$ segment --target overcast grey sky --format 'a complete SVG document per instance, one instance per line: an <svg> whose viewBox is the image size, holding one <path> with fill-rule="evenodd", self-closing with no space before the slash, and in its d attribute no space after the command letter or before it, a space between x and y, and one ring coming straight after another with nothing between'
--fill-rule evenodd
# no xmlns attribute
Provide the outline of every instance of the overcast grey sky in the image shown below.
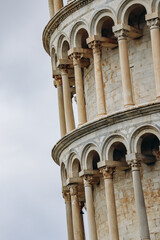
<svg viewBox="0 0 160 240"><path fill-rule="evenodd" d="M48 0L16 0L12 1L0 0L0 23L1 27L0 50L0 240L63 240L67 239L65 216L65 208L64 201L61 194L61 186L59 168L51 159L51 150L53 146L60 137L58 119L56 90L54 89L51 76L51 71L50 58L44 50L42 44L42 32L49 19L48 6Z"/></svg>

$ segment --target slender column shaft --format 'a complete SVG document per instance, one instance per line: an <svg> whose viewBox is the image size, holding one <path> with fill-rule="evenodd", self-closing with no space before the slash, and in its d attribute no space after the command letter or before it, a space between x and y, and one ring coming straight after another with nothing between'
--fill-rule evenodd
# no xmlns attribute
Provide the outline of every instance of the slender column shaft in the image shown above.
<svg viewBox="0 0 160 240"><path fill-rule="evenodd" d="M55 15L63 6L63 1L61 0L52 0L54 1L54 5Z"/></svg>
<svg viewBox="0 0 160 240"><path fill-rule="evenodd" d="M63 86L63 91L64 103L65 115L66 123L67 133L68 133L75 128L75 125L73 112L71 96L69 81L68 77L68 73L66 69L61 69L61 73Z"/></svg>
<svg viewBox="0 0 160 240"><path fill-rule="evenodd" d="M48 0L49 9L50 17L51 19L54 15L54 7L53 0Z"/></svg>
<svg viewBox="0 0 160 240"><path fill-rule="evenodd" d="M147 217L145 204L143 190L140 175L140 165L141 167L140 161L134 160L135 161L131 161L132 174L133 180L134 193L135 199L137 216L139 225L140 239L143 240L150 240L150 237L148 223Z"/></svg>
<svg viewBox="0 0 160 240"><path fill-rule="evenodd" d="M66 207L66 214L67 226L68 236L68 240L74 240L73 229L72 214L71 202L70 193L66 193L68 194L64 194L65 201Z"/></svg>
<svg viewBox="0 0 160 240"><path fill-rule="evenodd" d="M94 206L93 199L92 187L91 180L92 182L92 177L86 176L88 177L85 177L84 181L85 191L85 195L87 211L88 228L89 234L89 239L91 240L95 240L99 239L97 237L96 225L95 218Z"/></svg>
<svg viewBox="0 0 160 240"><path fill-rule="evenodd" d="M84 204L79 202L80 207L81 221L81 226L83 234L83 240L85 240L85 232L84 223L83 214L84 214L82 209L84 205L82 205Z"/></svg>
<svg viewBox="0 0 160 240"><path fill-rule="evenodd" d="M151 39L152 49L153 60L154 68L155 79L156 87L156 95L158 100L160 100L160 31L159 33L160 27L160 21L157 17L156 19L151 19L153 20L148 21L148 25L150 26Z"/></svg>
<svg viewBox="0 0 160 240"><path fill-rule="evenodd" d="M119 240L118 226L117 219L116 207L115 200L114 190L113 181L113 173L114 169L112 168L106 168L102 170L103 176L104 176L105 188L106 202L107 206L108 220L109 230L109 234L110 240Z"/></svg>
<svg viewBox="0 0 160 240"><path fill-rule="evenodd" d="M100 51L101 46L100 42L96 41L92 42L89 45L93 50L94 65L95 79L96 90L97 104L97 109L98 115L102 115L106 114L106 107L104 91L103 78L102 72L101 59L101 49Z"/></svg>
<svg viewBox="0 0 160 240"><path fill-rule="evenodd" d="M82 72L80 64L80 59L73 57L74 70L75 74L75 79L76 91L77 103L78 115L78 119L79 125L81 125L85 123L86 123L87 120L86 115L85 100L84 95L83 83Z"/></svg>
<svg viewBox="0 0 160 240"><path fill-rule="evenodd" d="M82 222L82 217L80 212L80 208L78 199L78 195L77 186L74 186L70 187L71 200L72 206L72 212L73 224L74 240L84 240L84 234Z"/></svg>
<svg viewBox="0 0 160 240"><path fill-rule="evenodd" d="M61 76L59 77L55 77L57 87L58 101L59 115L60 127L61 137L63 137L66 133L66 125L65 118L64 107L63 94L62 83Z"/></svg>
<svg viewBox="0 0 160 240"><path fill-rule="evenodd" d="M129 60L128 53L127 36L125 31L123 30L122 30L117 33L114 35L118 36L119 51L120 61L121 72L122 82L123 94L124 102L124 106L128 106L133 105L132 87L130 71Z"/></svg>

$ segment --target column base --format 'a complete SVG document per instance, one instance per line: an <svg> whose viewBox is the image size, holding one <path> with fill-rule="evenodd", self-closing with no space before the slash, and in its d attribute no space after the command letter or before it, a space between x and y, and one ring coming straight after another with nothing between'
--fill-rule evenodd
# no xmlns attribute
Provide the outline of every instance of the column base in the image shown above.
<svg viewBox="0 0 160 240"><path fill-rule="evenodd" d="M78 126L79 127L80 127L86 123L88 122L81 122L83 123L79 123Z"/></svg>
<svg viewBox="0 0 160 240"><path fill-rule="evenodd" d="M103 118L106 114L107 116L107 112L99 114L97 116L98 119Z"/></svg>
<svg viewBox="0 0 160 240"><path fill-rule="evenodd" d="M135 104L133 103L131 104L125 104L124 107L125 108L133 107Z"/></svg>
<svg viewBox="0 0 160 240"><path fill-rule="evenodd" d="M160 96L157 96L156 98L156 102L160 102Z"/></svg>

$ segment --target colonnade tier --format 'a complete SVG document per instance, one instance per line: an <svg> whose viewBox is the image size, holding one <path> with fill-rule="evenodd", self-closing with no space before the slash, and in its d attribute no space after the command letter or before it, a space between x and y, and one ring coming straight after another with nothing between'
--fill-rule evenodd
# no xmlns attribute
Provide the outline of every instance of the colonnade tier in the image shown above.
<svg viewBox="0 0 160 240"><path fill-rule="evenodd" d="M93 193L93 186L99 183L99 178L103 176L104 181L105 185L105 191L107 211L108 220L109 236L110 240L119 240L119 234L117 217L116 208L116 201L114 191L113 177L116 170L120 170L123 163L120 163L112 166L112 167L108 165L107 161L98 164L99 170L85 172L85 171L80 172L79 175L84 181L84 185L85 199L83 200L86 204L89 238L91 240L97 240L97 228L95 218L94 202ZM63 193L65 201L69 202L66 206L68 236L68 240L73 240L71 239L80 240L84 239L84 228L82 223L83 221L81 214L80 201L78 191L78 184L82 184L79 178L74 178L66 182L69 183L63 189L64 192L68 191L67 196ZM142 184L140 176L141 159L139 158L139 154L131 154L127 156L129 166L131 167L133 179L134 196L138 221L139 233L140 239L145 240L150 240L150 236L147 217L145 204L143 191Z"/></svg>
<svg viewBox="0 0 160 240"><path fill-rule="evenodd" d="M101 147L102 151L97 147L90 144L84 145L83 149L79 149L81 141L80 138L84 139L84 135L85 128L88 135L86 135L87 141L94 136L94 141L99 143L101 145L102 137L98 137L103 124L99 123L104 119L96 120L94 132L91 126L82 127L70 133L56 145L54 153L57 151L61 160L61 167L62 165L62 159L64 159L63 166L64 166L63 170L67 169L66 173L62 174L65 178L63 181L63 192L67 191L72 200L69 205L66 205L67 218L68 223L74 222L72 226L75 231L69 228L68 237L69 240L76 236L84 236L84 229L83 224L79 224L82 220L80 204L85 203L88 225L89 239L95 240L99 237L97 217L96 213L97 209L95 194L98 194L96 188L103 188L106 202L106 208L107 216L106 216L108 227L110 240L119 239L120 236L119 227L122 223L120 218L117 214L117 202L119 202L117 191L117 184L115 180L115 174L117 180L122 171L126 171L125 174L130 171L132 175L131 182L133 185L133 205L134 203L138 222L137 227L140 239L150 240L150 233L145 203L145 198L148 202L147 198L148 194L145 186L145 197L144 198L143 185L147 179L143 180L145 172L144 171L147 164L147 172L150 168L153 168L153 163L160 161L159 152L159 144L156 148L157 153L155 155L155 146L152 152L153 156L149 155L148 158L149 149L148 147L146 155L138 151L143 151L144 146L142 141L147 137L151 134L157 137L157 143L158 145L160 137L159 126L159 107L154 107L160 105L160 103L156 103L150 106L150 110L148 110L147 115L150 111L149 119L154 119L154 126L145 124L141 127L137 127L137 121L135 120L136 127L133 132L134 127L130 125L137 117L143 119L146 115L145 108L139 113L140 108L134 111L140 115L134 116L132 111L132 118L129 113L133 110L126 110L126 115L123 117L117 117L117 121L112 117L113 122L109 121L113 127L114 123L118 128L116 126L116 134L109 133L110 126L109 124L108 129L104 127L103 131L106 136L109 136L103 142ZM127 150L125 157L122 161L117 161L111 156L110 152L114 153L112 146L119 141L125 145ZM94 157L89 153L94 150L99 154L100 158L98 161L96 170L91 170L93 167L89 161L93 161ZM122 125L117 123L123 122L128 117L126 125L131 126L126 132L127 140L125 136L123 138L119 135L123 130ZM79 167L77 164L75 169L75 160L80 163ZM78 131L77 138L73 136L77 130ZM68 154L65 160L65 158L63 151ZM76 153L81 152L77 155L72 153L73 150ZM139 153L133 153L136 148ZM83 190L84 196L82 198L82 192L78 192ZM72 145L72 152L69 146ZM116 196L115 193L115 183L116 185ZM131 146L131 150L126 146ZM139 175L143 173L143 178ZM70 204L73 200L74 205ZM107 118L106 116L105 122L107 122ZM127 136L129 132L131 136ZM151 221L151 217L150 215L149 221ZM148 122L148 117L145 121ZM75 143L73 145L73 138ZM68 152L64 149L68 149ZM118 187L118 193L120 190ZM150 222L151 227L152 222Z"/></svg>
<svg viewBox="0 0 160 240"><path fill-rule="evenodd" d="M98 9L94 12L94 16L88 20L83 11L83 7L91 3L94 9L96 5L92 4L93 0L80 1L74 1L68 6L63 7L62 0L48 0L51 19L46 28L43 35L44 46L47 52L51 55L53 64L53 72L54 84L57 89L61 140L57 143L52 152L52 156L56 163L63 166L62 183L62 189L64 200L65 198L68 240L85 240L85 235L82 211L84 204L86 208L89 237L90 240L97 240L99 237L97 229L96 209L94 195L94 190L102 181L105 198L109 236L110 240L118 240L120 235L116 202L115 185L114 177L123 171L126 170L132 174L133 195L138 223L139 234L139 238L143 240L150 240L150 233L145 202L145 196L143 191L144 181L142 185L141 169L144 170L146 162L153 165L159 157L159 144L155 154L154 149L147 155L142 154L142 147L141 143L145 134L153 134L160 140L159 128L160 84L160 6L159 0L138 1L134 0L128 1L122 1L113 12L112 3L107 3L103 9ZM144 37L142 31L131 23L129 16L134 7L140 6L144 9L145 23L149 26L152 54L154 78L150 80L155 82L155 91L156 95L152 102L149 102L136 106L134 80L131 75L129 49L130 44L136 39ZM118 52L123 102L123 109L108 114L108 97L104 90L104 80L103 51L118 47ZM86 104L88 100L85 90L85 80L84 69L93 66L95 94L95 99L94 106L98 115L92 121L87 119L87 109ZM115 160L113 156L113 145L118 143L124 145L123 160ZM72 100L74 94L76 94L77 109L78 117L78 128L75 130L75 124ZM109 30L110 34L104 37L102 31L102 18L104 18L110 23ZM96 163L88 163L89 149L98 153L99 157ZM74 25L69 33L65 33L65 29L69 24L66 19L71 15ZM75 159L80 163L75 174L73 167L73 163ZM74 13L81 8L81 16L74 18ZM82 145L85 142L85 136L88 142L82 151ZM134 127L140 124L143 125L134 132ZM97 146L102 141L103 141L100 152ZM90 139L94 140L91 145ZM104 135L108 137L104 140Z"/></svg>
<svg viewBox="0 0 160 240"><path fill-rule="evenodd" d="M87 121L86 106L86 101L84 91L82 71L81 68L86 66L80 63L82 62L84 57L88 58L93 58L94 62L95 90L96 88L96 104L98 117L102 116L107 114L106 103L104 89L103 77L101 59L101 47L113 48L117 45L115 40L110 39L94 35L85 40L86 42L92 50L92 54L89 50L90 49L74 48L68 51L71 62L70 68L74 68L74 75L76 92L78 115L78 126L84 125ZM134 105L133 96L133 88L131 80L130 67L129 61L127 40L127 36L134 38L140 37L141 33L137 30L136 32L131 29L120 26L122 25L118 25L113 27L114 33L118 40L119 53L123 96L124 107L130 107ZM61 116L60 121L61 134L62 138L66 133L68 133L75 128L74 118L70 91L69 78L67 71L60 67L58 71L61 73L62 79L62 85L64 98L58 97L59 105L59 109L61 112L59 116L65 115L64 119L65 123L61 123ZM155 77L156 95L156 99L160 101L160 44L159 23L160 21L158 17L153 19L149 16L150 17L146 16L147 22L150 27L152 49L154 70ZM64 130L66 124L67 131ZM86 56L87 51L90 53ZM58 76L54 74L55 78ZM83 50L85 50L85 55L83 51Z"/></svg>

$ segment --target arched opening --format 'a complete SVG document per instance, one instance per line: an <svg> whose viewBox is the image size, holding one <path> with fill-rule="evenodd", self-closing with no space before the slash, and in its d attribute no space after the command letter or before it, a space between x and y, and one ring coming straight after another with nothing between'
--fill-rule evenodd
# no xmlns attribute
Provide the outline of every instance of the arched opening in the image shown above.
<svg viewBox="0 0 160 240"><path fill-rule="evenodd" d="M55 69L56 71L57 61L57 53L56 55L55 50L56 49L52 48L51 55L51 59L52 69L52 73Z"/></svg>
<svg viewBox="0 0 160 240"><path fill-rule="evenodd" d="M84 48L87 49L88 47L87 42L86 44L86 40L88 37L89 36L87 31L86 30L82 28L82 29L79 30L76 35L76 47Z"/></svg>
<svg viewBox="0 0 160 240"><path fill-rule="evenodd" d="M89 153L87 157L87 169L92 170L97 170L98 169L97 164L100 160L100 157L98 153L96 152L98 151L93 150L90 152Z"/></svg>
<svg viewBox="0 0 160 240"><path fill-rule="evenodd" d="M68 50L70 49L69 44L69 43L65 40L62 45L62 57L63 59L67 59L68 57Z"/></svg>
<svg viewBox="0 0 160 240"><path fill-rule="evenodd" d="M62 162L61 169L61 177L62 185L65 186L66 184L67 176L67 172L65 166L64 162L63 164Z"/></svg>
<svg viewBox="0 0 160 240"><path fill-rule="evenodd" d="M109 158L108 160L114 161L125 162L126 160L127 149L126 149L125 145L121 142L117 142L113 143L109 151Z"/></svg>
<svg viewBox="0 0 160 240"><path fill-rule="evenodd" d="M147 158L153 159L153 161L157 159L156 158L160 157L159 156L159 145L160 143L158 137L151 133L147 133L142 136L141 135L140 142L140 148L142 155L146 157Z"/></svg>
<svg viewBox="0 0 160 240"><path fill-rule="evenodd" d="M113 38L111 39L115 38L114 35L113 30L112 32L112 28L114 25L113 19L110 17L106 16L106 17L101 18L97 25L97 34L103 37L109 38Z"/></svg>
<svg viewBox="0 0 160 240"><path fill-rule="evenodd" d="M81 170L80 163L78 159L74 159L74 160L72 164L72 177L79 177L79 173Z"/></svg>
<svg viewBox="0 0 160 240"><path fill-rule="evenodd" d="M146 12L146 10L144 6L140 4L136 4L132 6L128 9L128 25L129 25L135 28L142 30L146 24L145 18Z"/></svg>

